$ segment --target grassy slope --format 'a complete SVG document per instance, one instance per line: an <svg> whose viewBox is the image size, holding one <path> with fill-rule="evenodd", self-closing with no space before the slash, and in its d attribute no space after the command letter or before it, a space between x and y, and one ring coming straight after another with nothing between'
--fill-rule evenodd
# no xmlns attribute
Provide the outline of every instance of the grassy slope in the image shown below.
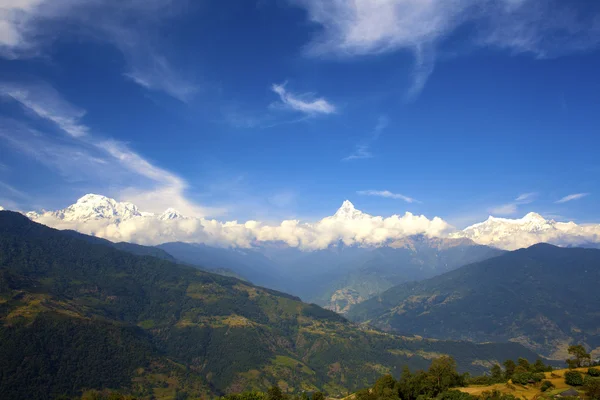
<svg viewBox="0 0 600 400"><path fill-rule="evenodd" d="M546 379L553 383L555 388L546 392L541 392L540 389L541 383L530 385L522 385L507 383L498 384L483 386L476 385L463 388L459 388L459 390L475 395L479 395L483 392L488 391L497 390L503 393L510 394L522 399L529 400L543 398L549 398L571 388L572 387L565 383L564 375L569 369L564 369L545 373ZM584 374L586 374L588 367L576 369ZM579 387L574 388L581 393L582 389Z"/></svg>

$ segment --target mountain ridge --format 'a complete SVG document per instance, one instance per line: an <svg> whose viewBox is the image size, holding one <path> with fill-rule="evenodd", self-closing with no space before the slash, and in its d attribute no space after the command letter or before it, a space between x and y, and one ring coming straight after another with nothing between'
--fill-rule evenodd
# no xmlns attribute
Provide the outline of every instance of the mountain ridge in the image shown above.
<svg viewBox="0 0 600 400"><path fill-rule="evenodd" d="M356 321L367 321L375 326L387 331L481 342L514 340L550 358L565 359L567 345L577 342L585 343L593 349L600 348L600 335L597 331L600 318L593 305L600 303L600 294L594 289L600 278L600 249L563 248L541 242L526 249L521 249L468 265L426 280L396 286L371 299L352 307L347 316Z"/></svg>

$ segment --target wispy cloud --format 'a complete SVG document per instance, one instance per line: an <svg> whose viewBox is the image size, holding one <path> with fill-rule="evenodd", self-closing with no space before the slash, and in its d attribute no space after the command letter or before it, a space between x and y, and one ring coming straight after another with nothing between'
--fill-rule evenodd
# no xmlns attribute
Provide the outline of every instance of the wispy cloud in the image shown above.
<svg viewBox="0 0 600 400"><path fill-rule="evenodd" d="M281 106L310 115L323 114L332 114L336 112L336 107L324 98L314 98L314 94L310 93L302 94L295 94L285 90L286 83L281 84L273 84L271 88L273 92L279 95L281 102Z"/></svg>
<svg viewBox="0 0 600 400"><path fill-rule="evenodd" d="M161 22L177 14L176 0L125 0L117 2L106 2L98 0L16 0L14 1L3 1L0 7L0 56L11 59L44 55L51 45L50 41L65 35L76 33L79 39L103 42L112 45L122 53L126 66L125 76L146 89L162 91L175 98L185 102L191 100L198 88L194 81L175 68L157 48L167 48L159 43L164 40L158 32ZM75 32L72 26L77 26Z"/></svg>
<svg viewBox="0 0 600 400"><path fill-rule="evenodd" d="M327 57L333 56L351 57L405 50L413 52L415 59L413 82L408 90L407 97L412 98L420 92L433 70L436 50L449 35L466 23L475 23L470 36L475 46L491 46L507 49L515 53L530 53L537 57L550 57L593 48L600 42L600 21L594 13L588 13L584 10L576 12L570 2L555 0L541 2L534 0L431 0L427 1L399 0L376 1L368 0L345 1L341 0L324 1L320 0L291 0L292 4L305 8L309 19L323 28L307 46L306 51L310 56Z"/></svg>
<svg viewBox="0 0 600 400"><path fill-rule="evenodd" d="M488 211L494 215L499 215L503 216L512 215L516 214L520 205L529 204L533 202L537 198L538 194L537 192L526 192L528 193L523 193L516 197L513 202L493 207Z"/></svg>
<svg viewBox="0 0 600 400"><path fill-rule="evenodd" d="M51 121L60 127L61 130L76 138L87 135L89 128L78 121L86 114L84 110L79 109L64 101L54 88L47 85L16 85L9 83L0 83L0 96L13 99L24 107L40 117Z"/></svg>
<svg viewBox="0 0 600 400"><path fill-rule="evenodd" d="M368 159L373 157L373 155L370 150L370 145L364 144L359 144L361 145L357 145L354 152L346 157L343 158L342 161L348 161L362 159Z"/></svg>
<svg viewBox="0 0 600 400"><path fill-rule="evenodd" d="M556 201L555 203L559 203L558 204L580 199L589 195L589 193L578 193L574 194L571 194L564 197Z"/></svg>
<svg viewBox="0 0 600 400"><path fill-rule="evenodd" d="M387 190L380 191L376 190L365 190L363 191L357 191L357 194L361 195L374 196L402 200L408 203L418 203L419 201L413 198L400 194L391 192Z"/></svg>
<svg viewBox="0 0 600 400"><path fill-rule="evenodd" d="M533 202L537 196L537 192L531 192L527 193L524 193L519 195L519 196L514 200L520 204L525 204Z"/></svg>
<svg viewBox="0 0 600 400"><path fill-rule="evenodd" d="M187 199L185 195L188 184L184 179L150 162L131 149L123 142L105 139L94 135L88 127L80 122L71 111L77 109L65 100L53 89L46 84L30 85L20 88L15 84L10 85L0 85L0 89L10 87L12 92L27 92L26 101L21 101L20 97L9 96L23 106L37 118L53 122L62 131L68 134L72 141L64 142L30 128L25 124L12 120L0 119L0 136L16 149L51 167L58 169L62 174L72 179L81 180L93 174L95 179L112 186L125 183L119 194L122 199L135 202L153 212L160 212L169 207L174 207L189 215L200 216L221 214L224 210L202 207ZM73 135L73 130L85 132L85 135ZM3 90L0 94L7 96Z"/></svg>
<svg viewBox="0 0 600 400"><path fill-rule="evenodd" d="M365 140L357 145L354 152L347 156L342 159L342 161L348 161L360 159L365 159L372 158L373 155L370 149L372 143L376 141L379 137L384 129L389 125L389 119L385 116L379 116L377 124L373 130Z"/></svg>
<svg viewBox="0 0 600 400"><path fill-rule="evenodd" d="M500 216L512 215L516 213L518 208L517 204L513 203L510 203L506 204L491 208L489 211L494 215L502 215Z"/></svg>

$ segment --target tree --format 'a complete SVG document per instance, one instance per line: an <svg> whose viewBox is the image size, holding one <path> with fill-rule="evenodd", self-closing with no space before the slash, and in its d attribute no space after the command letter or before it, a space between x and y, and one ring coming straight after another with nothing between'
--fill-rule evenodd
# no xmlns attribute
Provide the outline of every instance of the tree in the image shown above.
<svg viewBox="0 0 600 400"><path fill-rule="evenodd" d="M546 366L541 359L537 359L533 365L533 368L534 372L549 372L553 369L552 368L551 366Z"/></svg>
<svg viewBox="0 0 600 400"><path fill-rule="evenodd" d="M456 369L457 368L456 361L451 357L447 356L443 356L433 360L431 364L428 372L434 382L436 393L440 393L448 389L448 388L458 386L462 384L462 380Z"/></svg>
<svg viewBox="0 0 600 400"><path fill-rule="evenodd" d="M529 371L531 368L531 366L528 360L520 357L517 361L518 366L522 367L525 371Z"/></svg>
<svg viewBox="0 0 600 400"><path fill-rule="evenodd" d="M583 376L582 374L576 371L569 371L565 373L565 383L571 386L579 386L583 385L584 381Z"/></svg>
<svg viewBox="0 0 600 400"><path fill-rule="evenodd" d="M498 364L494 364L491 369L490 371L492 380L495 382L502 382L504 379L502 368Z"/></svg>
<svg viewBox="0 0 600 400"><path fill-rule="evenodd" d="M267 400L283 400L284 398L283 394L279 386L275 385L268 389L267 396Z"/></svg>
<svg viewBox="0 0 600 400"><path fill-rule="evenodd" d="M393 377L388 373L377 380L373 388L373 393L379 398L398 398L398 392L397 383Z"/></svg>
<svg viewBox="0 0 600 400"><path fill-rule="evenodd" d="M514 361L512 360L506 360L503 364L505 368L505 377L507 380L511 379L513 374L514 374L516 367L516 365Z"/></svg>
<svg viewBox="0 0 600 400"><path fill-rule="evenodd" d="M316 392L314 392L312 396L312 400L325 400L325 397L323 393L318 391Z"/></svg>
<svg viewBox="0 0 600 400"><path fill-rule="evenodd" d="M567 364L568 364L569 368L579 368L585 365L591 365L591 357L589 353L588 354L582 344L577 345L573 345L569 346L568 351L574 358L566 360Z"/></svg>

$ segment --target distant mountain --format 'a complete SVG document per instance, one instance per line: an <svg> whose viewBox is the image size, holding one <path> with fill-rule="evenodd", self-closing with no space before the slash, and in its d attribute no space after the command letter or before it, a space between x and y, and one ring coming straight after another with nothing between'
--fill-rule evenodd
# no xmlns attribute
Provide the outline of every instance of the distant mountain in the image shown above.
<svg viewBox="0 0 600 400"><path fill-rule="evenodd" d="M109 245L37 224L16 213L0 211L0 398L48 399L77 393L84 388L120 388L139 397L173 398L177 396L206 397L217 394L279 384L290 392L323 390L335 396L371 384L381 373L397 371L406 364L418 369L427 366L432 358L446 353L455 357L462 371L482 372L491 361L522 356L533 360L537 355L517 344L474 344L466 342L431 341L413 337L400 337L356 326L335 313L300 301L296 297L153 257L132 255Z"/></svg>
<svg viewBox="0 0 600 400"><path fill-rule="evenodd" d="M420 280L432 277L470 263L483 260L500 255L503 251L488 247L478 245L467 239L451 239L429 238L419 235L405 238L391 243L387 246L373 249L368 249L358 257L348 262L343 275L333 281L315 301L337 312L346 313L351 305L357 304L401 283Z"/></svg>
<svg viewBox="0 0 600 400"><path fill-rule="evenodd" d="M365 302L352 307L348 315L352 319L369 323L384 330L437 338L478 341L512 341L520 343L550 358L565 359L568 345L574 343L584 343L593 349L600 347L600 315L598 308L600 297L598 286L600 279L600 250L575 248L561 248L546 244L538 244L526 249L522 249L464 267L424 281L396 286Z"/></svg>
<svg viewBox="0 0 600 400"><path fill-rule="evenodd" d="M531 212L519 219L496 218L491 216L484 222L475 224L464 229L450 234L450 238L468 238L479 244L489 245L508 250L513 250L530 246L542 242L563 246L575 246L587 245L597 246L600 235L600 225L595 224L583 225L578 225L573 222L557 222L553 220L548 220L536 213Z"/></svg>
<svg viewBox="0 0 600 400"><path fill-rule="evenodd" d="M230 270L256 284L295 294L306 301L313 302L340 313L346 312L349 305L363 301L399 283L423 279L443 273L466 264L499 255L502 251L484 246L480 246L467 239L442 239L413 236L392 243L384 247L363 247L339 245L316 251L304 251L284 245L274 246L265 245L251 249L217 248L200 244L178 243L167 243L157 246L180 260L193 265Z"/></svg>
<svg viewBox="0 0 600 400"><path fill-rule="evenodd" d="M458 230L439 217L429 218L408 212L387 217L373 216L355 208L347 199L334 214L315 221L305 222L290 220L271 225L255 221L224 221L186 216L172 207L159 214L142 211L132 203L118 201L101 195L87 194L63 210L26 213L32 220L59 229L73 229L84 233L106 238L116 242L124 241L150 245L172 242L203 243L214 247L235 248L251 248L269 246L273 243L282 243L306 251L323 250L341 243L346 246L367 247L384 247L391 242L417 235L433 238L467 238L480 245L488 245L507 250L522 248L541 242L546 242L562 246L592 246L600 244L600 224L580 224L548 220L535 213L530 213L522 218L514 219L489 217L486 221Z"/></svg>
<svg viewBox="0 0 600 400"><path fill-rule="evenodd" d="M276 264L259 252L251 249L231 248L223 248L194 243L172 242L168 242L155 247L172 255L178 260L185 263L228 276L233 276L249 280L255 284L276 289L281 289L279 282L278 269Z"/></svg>

